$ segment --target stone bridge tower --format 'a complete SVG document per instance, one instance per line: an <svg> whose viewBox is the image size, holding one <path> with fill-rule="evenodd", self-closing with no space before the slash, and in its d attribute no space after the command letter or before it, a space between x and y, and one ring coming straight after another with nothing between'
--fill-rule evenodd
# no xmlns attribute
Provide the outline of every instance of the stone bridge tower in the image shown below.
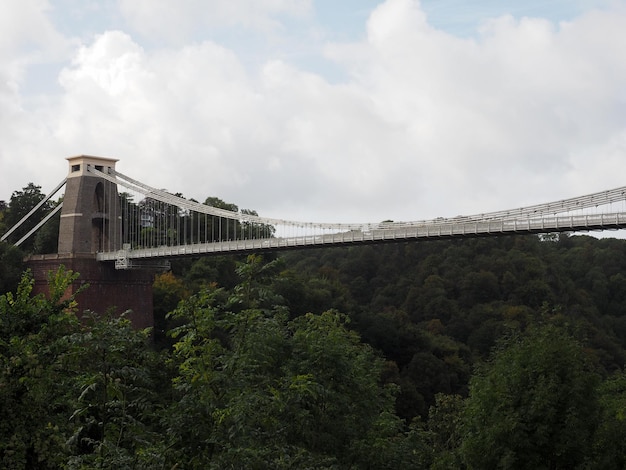
<svg viewBox="0 0 626 470"><path fill-rule="evenodd" d="M121 208L116 184L109 181L88 171L90 167L110 175L115 168L116 159L87 156L68 157L69 166L60 224L58 250L58 254L94 254L100 251L115 251L121 248Z"/></svg>
<svg viewBox="0 0 626 470"><path fill-rule="evenodd" d="M116 184L87 170L92 167L109 175L115 168L116 159L82 155L67 158L69 165L59 229L58 254L32 255L27 261L28 267L32 270L35 281L35 293L47 291L47 276L49 271L55 271L61 265L81 275L67 294L73 293L85 283L90 284L88 288L77 296L79 312L90 310L101 315L113 309L118 314L129 311L127 315L137 328L154 327L152 288L155 269L116 270L113 263L96 261L96 254L101 251L115 251L122 248L122 229L120 200Z"/></svg>

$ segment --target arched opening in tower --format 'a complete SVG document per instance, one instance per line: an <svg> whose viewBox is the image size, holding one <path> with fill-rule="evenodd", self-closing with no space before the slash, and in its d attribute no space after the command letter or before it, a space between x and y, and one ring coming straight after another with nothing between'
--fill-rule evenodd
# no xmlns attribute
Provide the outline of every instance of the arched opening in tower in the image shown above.
<svg viewBox="0 0 626 470"><path fill-rule="evenodd" d="M92 206L92 252L99 252L106 250L108 243L108 218L106 201L104 191L104 185L102 182L98 182L94 191Z"/></svg>

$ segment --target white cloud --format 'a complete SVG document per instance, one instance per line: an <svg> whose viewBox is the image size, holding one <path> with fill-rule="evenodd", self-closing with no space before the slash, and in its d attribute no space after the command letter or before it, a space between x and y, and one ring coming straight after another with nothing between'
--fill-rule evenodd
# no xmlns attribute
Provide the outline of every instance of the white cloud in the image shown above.
<svg viewBox="0 0 626 470"><path fill-rule="evenodd" d="M12 191L17 190L23 175L37 175L51 170L45 159L46 150L42 143L46 141L48 135L45 122L40 122L38 113L28 109L30 97L24 95L24 83L31 67L58 61L70 50L71 41L58 33L47 17L50 6L46 0L8 0L2 3L3 8L0 17L0 95L0 177L1 199L8 199Z"/></svg>
<svg viewBox="0 0 626 470"><path fill-rule="evenodd" d="M59 55L59 51L65 47L66 42L54 29L46 17L45 12L49 7L46 0L8 0L2 4L3 8L0 18L0 72L0 98L5 109L9 101L13 101L12 106L19 105L19 88L28 66L48 61Z"/></svg>
<svg viewBox="0 0 626 470"><path fill-rule="evenodd" d="M275 17L283 14L301 16L311 12L311 0L214 0L209 3L203 0L179 0L174 2L170 0L118 0L121 12L134 30L151 39L165 39L171 41L192 40L200 29L212 30L227 28L242 28L270 33L280 27L280 23Z"/></svg>
<svg viewBox="0 0 626 470"><path fill-rule="evenodd" d="M353 86L360 88L376 102L382 116L405 127L406 137L414 153L412 162L403 162L405 171L429 174L427 192L439 200L450 197L444 207L459 205L459 210L475 211L534 197L532 193L538 191L569 196L575 189L568 186L572 174L598 167L602 146L623 130L626 122L626 104L623 98L623 83L626 78L623 63L615 52L626 46L625 19L624 10L591 13L569 24L555 25L541 19L501 17L488 22L477 39L459 39L429 27L417 3L407 0L390 0L373 12L368 24L368 40L364 43L329 47L328 52L333 59L349 68L354 78ZM605 175L599 185L622 185L612 169L605 168Z"/></svg>
<svg viewBox="0 0 626 470"><path fill-rule="evenodd" d="M2 31L0 38L0 53L4 58L18 56L32 59L37 56L37 49L50 50L64 41L48 20L47 13L50 8L47 0L4 0L3 5L3 10L0 16L0 27Z"/></svg>
<svg viewBox="0 0 626 470"><path fill-rule="evenodd" d="M120 170L149 184L199 199L213 195L271 217L325 221L408 220L509 208L619 186L626 166L623 156L626 149L626 66L619 53L626 45L626 13L622 7L591 12L560 25L540 18L497 17L485 22L475 38L459 38L432 27L417 1L389 0L379 5L368 18L366 37L360 42L327 44L326 55L349 78L337 84L275 56L262 56L260 69L250 68L238 51L206 38L176 45L149 47L133 32L118 30L102 31L76 50L60 75L61 93L40 101L31 112L19 111L19 86L10 94L14 107L2 108L0 137L5 144L0 156L4 168L15 154L47 155L46 168L58 167L60 171L39 173L27 162L28 180L53 187L50 174L64 175L62 157L82 153L117 157ZM216 2L214 16L206 16L202 2L178 2L176 12L154 2L120 2L122 12L142 33L171 35L186 41L188 32L210 26L265 28L281 14L307 14L309 2L278 0L271 2ZM3 188L18 189L15 169L0 177ZM251 12L227 9L247 7L260 13L261 23L254 24Z"/></svg>

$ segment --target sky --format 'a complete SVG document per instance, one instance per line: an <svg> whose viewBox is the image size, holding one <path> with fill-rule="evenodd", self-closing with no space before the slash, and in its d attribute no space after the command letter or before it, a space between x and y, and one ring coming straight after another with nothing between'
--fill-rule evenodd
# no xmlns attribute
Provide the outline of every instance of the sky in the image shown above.
<svg viewBox="0 0 626 470"><path fill-rule="evenodd" d="M68 173L67 157L82 154L118 158L117 170L144 183L202 201L211 195L268 217L302 221L360 223L388 220L407 221L480 213L553 201L626 185L626 0L141 0L3 0L0 27L0 200L9 201L12 193L33 182L49 193Z"/></svg>

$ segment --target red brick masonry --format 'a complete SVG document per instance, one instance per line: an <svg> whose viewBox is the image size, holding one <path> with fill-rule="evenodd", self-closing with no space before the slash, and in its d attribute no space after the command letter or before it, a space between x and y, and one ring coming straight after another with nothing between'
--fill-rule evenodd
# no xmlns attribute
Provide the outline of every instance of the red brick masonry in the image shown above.
<svg viewBox="0 0 626 470"><path fill-rule="evenodd" d="M77 296L79 312L87 310L102 314L114 307L116 315L128 310L132 311L128 316L135 328L145 328L154 326L152 287L154 276L154 271L145 269L135 270L115 270L113 263L96 262L95 255L84 254L78 255L69 255L48 254L31 256L27 261L27 266L31 269L35 282L34 293L48 293L48 272L57 270L60 265L64 265L68 269L81 275L68 290L68 295L77 291L83 284L88 283L89 287Z"/></svg>

